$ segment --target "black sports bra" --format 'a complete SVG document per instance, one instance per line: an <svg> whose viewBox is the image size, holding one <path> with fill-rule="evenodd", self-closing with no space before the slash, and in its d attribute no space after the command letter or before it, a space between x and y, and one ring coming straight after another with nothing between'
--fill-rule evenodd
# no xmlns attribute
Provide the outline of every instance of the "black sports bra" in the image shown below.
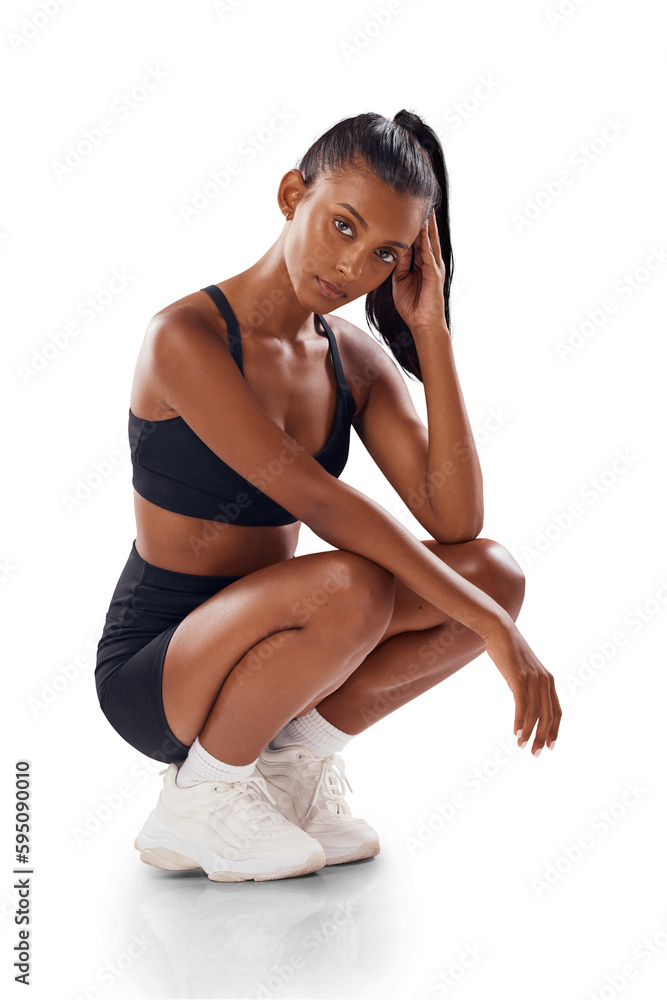
<svg viewBox="0 0 667 1000"><path fill-rule="evenodd" d="M128 428L132 466L132 485L142 497L165 509L194 517L244 525L276 526L296 522L297 518L226 464L194 432L180 415L157 421L151 421L135 416L130 407ZM334 334L323 316L316 314L328 338L337 384L337 401L333 427L325 447L313 457L334 477L340 476L348 459L351 422L356 408L355 400L345 378ZM226 323L231 354L243 375L242 345L239 325L229 302L220 288L214 284L203 288L215 302Z"/></svg>

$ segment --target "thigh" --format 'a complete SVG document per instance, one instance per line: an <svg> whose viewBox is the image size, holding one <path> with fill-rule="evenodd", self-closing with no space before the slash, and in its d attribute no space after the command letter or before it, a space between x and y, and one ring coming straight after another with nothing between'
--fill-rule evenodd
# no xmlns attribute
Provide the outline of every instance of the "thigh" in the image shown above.
<svg viewBox="0 0 667 1000"><path fill-rule="evenodd" d="M174 631L166 650L162 675L162 695L165 714L174 732L183 734L203 725L228 675L245 655L258 643L285 630L313 628L328 651L347 659L361 649L360 659L376 644L392 613L394 594L394 576L373 562L351 552L334 549L326 552L311 553L267 566L243 576L206 600L186 616Z"/></svg>

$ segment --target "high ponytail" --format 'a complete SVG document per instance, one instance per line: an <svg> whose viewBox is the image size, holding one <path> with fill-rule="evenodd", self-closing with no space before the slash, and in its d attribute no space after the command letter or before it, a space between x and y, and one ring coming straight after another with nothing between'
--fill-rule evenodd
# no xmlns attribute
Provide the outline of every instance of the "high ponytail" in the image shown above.
<svg viewBox="0 0 667 1000"><path fill-rule="evenodd" d="M403 109L390 120L376 113L366 113L340 121L316 140L297 164L307 187L322 173L332 173L352 165L369 166L377 176L399 193L413 195L427 202L427 213L434 210L446 276L443 289L446 323L451 332L449 298L454 264L450 236L448 176L442 148L437 135L417 114ZM376 329L406 373L422 381L419 359L412 334L395 307L392 291L393 271L382 284L367 294L365 306L366 318L369 326Z"/></svg>

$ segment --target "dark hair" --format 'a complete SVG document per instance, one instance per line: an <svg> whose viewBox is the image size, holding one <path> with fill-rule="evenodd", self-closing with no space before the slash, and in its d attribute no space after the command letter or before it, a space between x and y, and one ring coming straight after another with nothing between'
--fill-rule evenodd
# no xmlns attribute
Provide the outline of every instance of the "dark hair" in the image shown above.
<svg viewBox="0 0 667 1000"><path fill-rule="evenodd" d="M376 113L364 113L340 121L319 137L304 154L297 165L307 186L322 174L330 174L350 166L368 167L396 191L423 198L428 202L427 214L434 209L446 276L443 288L446 322L450 331L449 297L454 264L450 237L448 177L443 151L437 135L416 113L403 109L390 119ZM412 335L395 307L392 292L393 270L386 280L366 296L366 316L369 326L375 327L407 374L422 380L418 355Z"/></svg>

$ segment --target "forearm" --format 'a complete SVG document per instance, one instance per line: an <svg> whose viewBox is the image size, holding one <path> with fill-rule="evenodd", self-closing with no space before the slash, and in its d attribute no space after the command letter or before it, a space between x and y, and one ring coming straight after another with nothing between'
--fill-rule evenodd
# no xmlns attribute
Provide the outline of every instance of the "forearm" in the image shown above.
<svg viewBox="0 0 667 1000"><path fill-rule="evenodd" d="M453 540L465 540L476 537L482 529L484 515L482 472L454 360L451 338L446 327L414 331L420 363L426 402L428 430L428 457L425 481L425 492L434 513L445 527L447 535Z"/></svg>
<svg viewBox="0 0 667 1000"><path fill-rule="evenodd" d="M331 501L309 525L316 534L332 546L357 553L385 568L427 601L484 638L513 621L506 611L488 595L454 571L380 505L350 485L337 480L331 492Z"/></svg>

